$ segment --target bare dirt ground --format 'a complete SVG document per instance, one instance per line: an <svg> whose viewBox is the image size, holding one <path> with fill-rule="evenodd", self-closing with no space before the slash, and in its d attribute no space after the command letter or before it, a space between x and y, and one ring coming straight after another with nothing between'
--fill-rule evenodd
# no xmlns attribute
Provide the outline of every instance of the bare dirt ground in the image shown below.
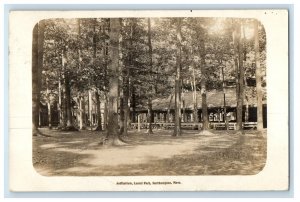
<svg viewBox="0 0 300 202"><path fill-rule="evenodd" d="M33 137L33 164L38 173L47 176L107 176L120 175L124 176L141 175L251 175L256 174L262 170L266 161L266 149L267 145L266 136L266 131L261 132L253 131L247 131L243 134L232 131L212 131L204 133L190 130L183 131L183 135L179 137L171 137L172 130L154 130L154 135L147 135L144 130L140 132L134 131L130 131L128 140L129 144L124 146L116 146L108 147L99 145L104 132L89 131L69 132L64 132L56 130L40 129L43 133L52 137L39 136Z"/></svg>

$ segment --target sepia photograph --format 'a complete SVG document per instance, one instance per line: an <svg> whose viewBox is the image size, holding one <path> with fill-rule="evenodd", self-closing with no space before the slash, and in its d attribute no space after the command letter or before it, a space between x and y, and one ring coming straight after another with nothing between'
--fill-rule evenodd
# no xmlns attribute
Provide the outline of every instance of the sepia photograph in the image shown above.
<svg viewBox="0 0 300 202"><path fill-rule="evenodd" d="M178 14L168 12L164 15L157 12L115 12L105 15L98 12L81 14L62 12L46 15L41 12L29 12L30 16L36 16L29 25L22 25L16 29L17 21L29 13L16 12L11 15L10 58L13 73L22 65L26 65L26 76L20 72L11 82L20 89L23 82L26 90L20 91L26 101L26 111L23 124L19 115L11 118L16 122L15 126L25 130L27 135L20 138L21 134L11 126L13 132L10 149L21 156L13 157L10 164L14 174L22 155L26 155L26 168L36 174L29 175L43 180L24 190L57 190L56 186L48 186L48 182L65 183L57 179L85 179L90 176L100 184L90 190L191 190L253 190L276 189L284 190L288 188L288 148L287 101L288 97L286 69L288 68L287 57L287 13L283 11L198 11L188 10ZM18 65L15 59L19 56L26 45L26 59ZM20 106L12 110L11 115L22 107L21 101L13 100L14 106ZM81 189L78 183L73 188L63 188L58 190L89 190L87 187ZM14 176L15 189L21 190L25 189ZM281 173L276 183L270 182L276 172ZM25 137L28 144L20 148L16 147ZM273 23L272 18L282 19L280 26ZM26 37L16 30L20 30L26 26ZM259 184L259 178L265 176L265 181ZM280 153L275 161L276 152ZM231 176L233 180L224 180ZM281 75L282 81L276 80ZM282 164L276 168L276 163ZM100 187L101 183L107 186Z"/></svg>
<svg viewBox="0 0 300 202"><path fill-rule="evenodd" d="M263 25L257 19L225 18L191 18L99 18L53 19L41 20L35 26L33 32L32 68L33 152L33 165L40 174L49 176L56 175L180 175L254 175L262 170L266 162L267 126L266 59L266 36Z"/></svg>

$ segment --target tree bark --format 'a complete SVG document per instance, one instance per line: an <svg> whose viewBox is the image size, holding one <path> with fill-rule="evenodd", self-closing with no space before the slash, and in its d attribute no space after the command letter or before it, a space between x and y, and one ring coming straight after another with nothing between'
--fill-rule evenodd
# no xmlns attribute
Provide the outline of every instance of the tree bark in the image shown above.
<svg viewBox="0 0 300 202"><path fill-rule="evenodd" d="M65 98L66 104L67 121L66 131L67 130L73 131L77 131L77 130L74 126L73 121L72 108L72 104L71 100L72 100L71 96L71 92L70 79L68 74L66 74L65 79L65 94L66 100Z"/></svg>
<svg viewBox="0 0 300 202"><path fill-rule="evenodd" d="M60 72L59 80L58 91L58 95L59 99L58 103L59 115L59 127L60 129L65 128L66 124L65 118L66 118L65 114L64 93L63 94L64 88L63 74L64 73Z"/></svg>
<svg viewBox="0 0 300 202"><path fill-rule="evenodd" d="M79 92L79 128L80 130L84 130L86 128L85 123L85 106L84 97L82 96L82 92ZM81 32L81 21L78 17L77 22L77 29L78 34L77 38L79 46L78 51L78 69L81 70L81 59L82 61L81 54L81 45L80 47L81 42L80 38Z"/></svg>
<svg viewBox="0 0 300 202"><path fill-rule="evenodd" d="M262 92L262 88L261 84L262 76L260 62L259 42L258 26L258 22L256 19L254 22L254 34L255 40L254 44L255 54L256 74L256 82L257 100L257 130L262 130L263 128L263 110L262 99L263 95Z"/></svg>
<svg viewBox="0 0 300 202"><path fill-rule="evenodd" d="M89 123L90 128L92 131L93 121L93 111L92 113L93 104L92 95L93 97L92 92L92 90L89 90L88 93L88 107Z"/></svg>
<svg viewBox="0 0 300 202"><path fill-rule="evenodd" d="M234 26L233 35L234 54L234 58L236 71L236 96L237 100L236 115L236 123L237 121L236 128L238 130L242 130L243 128L243 109L244 89L244 76L243 55L243 46L241 34L241 22L236 22L236 25Z"/></svg>
<svg viewBox="0 0 300 202"><path fill-rule="evenodd" d="M181 27L182 20L181 18L177 18L176 21L176 26L177 44L176 63L176 68L175 87L175 124L173 136L180 136L181 134L181 106L180 108L181 102L181 49L182 43L181 45L182 40Z"/></svg>
<svg viewBox="0 0 300 202"><path fill-rule="evenodd" d="M81 69L81 59L82 61L81 54L81 45L80 47L81 42L80 38L81 32L81 22L79 17L77 20L77 26L78 24L77 29L78 29L77 32L78 36L77 34L77 40L79 45L78 50L78 69Z"/></svg>
<svg viewBox="0 0 300 202"><path fill-rule="evenodd" d="M243 118L243 107L244 87L244 76L243 57L243 46L241 34L241 24L242 23L238 22L235 28L235 37L234 44L236 41L236 47L237 51L236 52L237 56L237 60L236 60L238 65L237 68L237 130L242 130L243 128L242 120Z"/></svg>
<svg viewBox="0 0 300 202"><path fill-rule="evenodd" d="M200 49L199 47L200 52L201 62L200 66L201 74L201 84L200 82L201 88L202 108L202 120L203 130L207 130L209 126L208 117L207 101L206 90L206 82L207 76L206 69L205 65L206 65L205 61L205 57L206 53L205 52L205 48L204 39L201 39L200 44Z"/></svg>
<svg viewBox="0 0 300 202"><path fill-rule="evenodd" d="M76 131L77 129L74 127L73 122L72 110L71 95L70 77L69 75L65 68L65 64L67 61L66 53L66 49L65 46L62 52L62 78L64 83L63 88L63 95L64 99L63 100L63 118L64 122L62 128L64 130Z"/></svg>
<svg viewBox="0 0 300 202"><path fill-rule="evenodd" d="M102 43L102 53L103 59L104 65L103 63L104 69L104 87L103 85L104 93L104 105L103 122L103 128L101 129L105 130L107 129L107 125L108 109L108 105L107 84L108 84L107 80L108 78L107 73L108 55L108 43L107 45L106 40L103 40ZM102 29L102 34L105 34L105 27L103 24Z"/></svg>
<svg viewBox="0 0 300 202"><path fill-rule="evenodd" d="M138 114L138 132L140 132L140 124L141 120L140 122L141 115L139 114Z"/></svg>
<svg viewBox="0 0 300 202"><path fill-rule="evenodd" d="M60 100L59 98L60 106L60 123L59 128L64 130L67 126L67 108L66 89L66 75L65 64L66 62L65 51L63 48L61 55L61 67L59 83L59 90Z"/></svg>
<svg viewBox="0 0 300 202"><path fill-rule="evenodd" d="M183 91L181 94L182 98L182 120L183 122L187 122L186 109L184 95Z"/></svg>
<svg viewBox="0 0 300 202"><path fill-rule="evenodd" d="M41 73L43 53L44 30L44 25L43 21L40 21L40 22L36 24L33 30L32 53L32 122L33 136L35 136L39 134L38 128L39 126L39 119L40 91L40 85Z"/></svg>
<svg viewBox="0 0 300 202"><path fill-rule="evenodd" d="M80 130L84 130L85 128L85 105L84 98L81 96L80 95L79 101L80 109L79 124L80 124L79 126Z"/></svg>
<svg viewBox="0 0 300 202"><path fill-rule="evenodd" d="M136 121L136 98L134 86L135 85L131 84L131 107L132 109L131 122L135 123Z"/></svg>
<svg viewBox="0 0 300 202"><path fill-rule="evenodd" d="M46 78L46 86L47 90L46 88L47 97L47 101L48 115L48 128L51 129L52 127L52 123L51 119L52 121L51 116L52 116L51 109L51 104L50 95L49 84L49 80L50 79Z"/></svg>
<svg viewBox="0 0 300 202"><path fill-rule="evenodd" d="M171 113L170 113L172 101L174 96L174 95L172 92L170 99L167 112L167 122L169 123L171 122L170 118L171 120Z"/></svg>
<svg viewBox="0 0 300 202"><path fill-rule="evenodd" d="M66 107L67 113L67 126L68 128L72 126L73 124L72 114L71 109L71 95L70 88L69 75L66 75L65 78L65 85L66 101L66 105L67 109Z"/></svg>
<svg viewBox="0 0 300 202"><path fill-rule="evenodd" d="M108 107L106 106L108 106L107 102L108 104L107 93L105 93L104 97L105 95L104 110L103 120L104 118L103 123L103 130L106 130L107 128L107 121L108 111Z"/></svg>
<svg viewBox="0 0 300 202"><path fill-rule="evenodd" d="M181 134L181 109L180 105L181 101L180 90L180 80L179 82L176 78L175 83L175 119L174 123L175 121L175 126L173 136L180 136Z"/></svg>
<svg viewBox="0 0 300 202"><path fill-rule="evenodd" d="M148 134L153 134L152 125L152 101L151 99L153 95L153 87L150 83L150 95L148 95L148 122L149 126L148 130ZM151 22L149 17L148 20L148 42L149 50L150 68L149 67L150 76L152 73L151 74L153 66L152 55L152 51L151 34ZM151 80L153 77L151 76Z"/></svg>
<svg viewBox="0 0 300 202"><path fill-rule="evenodd" d="M120 26L120 22L118 18L111 18L110 21L110 42L111 46L110 55L111 60L108 67L112 73L109 79L108 105L108 125L106 139L107 143L113 145L118 145L122 142L118 128L118 110L119 88L119 77L118 79L119 71L119 40Z"/></svg>
<svg viewBox="0 0 300 202"><path fill-rule="evenodd" d="M94 119L94 123L95 122L97 122L97 128L96 126L95 131L102 131L102 126L101 113L100 104L101 104L100 100L100 96L99 94L97 84L96 86L95 92L96 104L96 116ZM93 63L94 67L96 66L97 50L97 34L96 32L97 20L95 17L93 20ZM95 119L96 117L97 119L97 121ZM102 56L105 57L105 55Z"/></svg>
<svg viewBox="0 0 300 202"><path fill-rule="evenodd" d="M123 91L123 102L124 118L124 128L123 135L126 136L128 135L128 119L130 111L128 104L129 94L129 70L128 67L126 71L125 82L124 80L125 85Z"/></svg>
<svg viewBox="0 0 300 202"><path fill-rule="evenodd" d="M98 131L102 131L102 124L101 111L100 104L101 106L100 97L100 96L97 90L96 90L95 94L96 98L96 102L97 118L97 128L94 130Z"/></svg>
<svg viewBox="0 0 300 202"><path fill-rule="evenodd" d="M133 46L133 39L134 21L132 18L130 21L130 28L129 55L128 62L126 66L125 64L125 68L123 72L124 74L122 78L123 78L123 88L120 90L123 90L122 96L123 94L123 96L121 100L122 101L121 106L122 109L120 110L121 116L121 134L124 136L128 136L128 119L130 111L128 104L129 96L129 90L130 86L129 81L130 73L130 69L133 65L133 54L132 52L134 47Z"/></svg>
<svg viewBox="0 0 300 202"><path fill-rule="evenodd" d="M222 63L222 62L221 60L222 72L222 81L223 97L223 101L224 115L225 129L228 130L228 126L227 113L226 99L226 95L225 82L224 67Z"/></svg>
<svg viewBox="0 0 300 202"><path fill-rule="evenodd" d="M196 80L195 77L195 65L193 62L193 81L192 85L193 93L193 109L194 123L197 123L198 121L198 113L197 98Z"/></svg>
<svg viewBox="0 0 300 202"><path fill-rule="evenodd" d="M47 103L48 113L48 128L51 129L52 129L52 124L51 117L52 115L51 110L51 106L50 102Z"/></svg>
<svg viewBox="0 0 300 202"><path fill-rule="evenodd" d="M124 119L124 99L122 95L120 98L120 134L123 135L124 133L124 124L125 126Z"/></svg>
<svg viewBox="0 0 300 202"><path fill-rule="evenodd" d="M152 125L152 102L150 98L148 100L147 106L148 104L147 117L148 120L147 121L149 125L148 132L148 134L153 134Z"/></svg>
<svg viewBox="0 0 300 202"><path fill-rule="evenodd" d="M40 95L39 86L39 75L38 56L38 22L33 29L32 44L32 120L33 136L35 136L38 134L39 118L39 93Z"/></svg>

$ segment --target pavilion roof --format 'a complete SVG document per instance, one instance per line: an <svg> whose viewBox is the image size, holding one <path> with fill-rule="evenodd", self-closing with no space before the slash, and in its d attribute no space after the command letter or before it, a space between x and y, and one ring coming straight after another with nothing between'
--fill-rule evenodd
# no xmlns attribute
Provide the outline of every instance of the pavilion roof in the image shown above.
<svg viewBox="0 0 300 202"><path fill-rule="evenodd" d="M208 108L214 108L223 107L224 105L224 95L223 91L217 90L213 90L211 91L207 91L206 95L207 97L207 104ZM234 108L237 104L236 97L236 89L234 88L228 88L226 89L225 90L225 98L226 106ZM158 98L153 100L152 102L152 106L153 110L167 110L169 107L171 95L169 97L165 98ZM245 93L244 106L247 102L249 106L255 106L257 105L256 96L256 92L255 88L251 87L249 87L245 89ZM184 100L186 110L187 109L193 109L193 92L184 92L182 95L182 99ZM197 105L198 109L202 108L202 100L200 91L196 92L197 101ZM175 101L174 96L173 97L171 103L170 109L174 109L174 105ZM264 88L263 104L266 104L266 93Z"/></svg>

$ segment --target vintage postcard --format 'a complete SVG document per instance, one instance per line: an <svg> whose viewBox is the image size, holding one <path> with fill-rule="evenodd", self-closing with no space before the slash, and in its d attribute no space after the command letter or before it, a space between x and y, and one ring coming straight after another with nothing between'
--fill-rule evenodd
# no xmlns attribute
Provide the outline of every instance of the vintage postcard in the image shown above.
<svg viewBox="0 0 300 202"><path fill-rule="evenodd" d="M288 76L288 10L183 10L176 11L10 11L9 23L9 182L11 191L182 191L285 190L289 189Z"/></svg>

